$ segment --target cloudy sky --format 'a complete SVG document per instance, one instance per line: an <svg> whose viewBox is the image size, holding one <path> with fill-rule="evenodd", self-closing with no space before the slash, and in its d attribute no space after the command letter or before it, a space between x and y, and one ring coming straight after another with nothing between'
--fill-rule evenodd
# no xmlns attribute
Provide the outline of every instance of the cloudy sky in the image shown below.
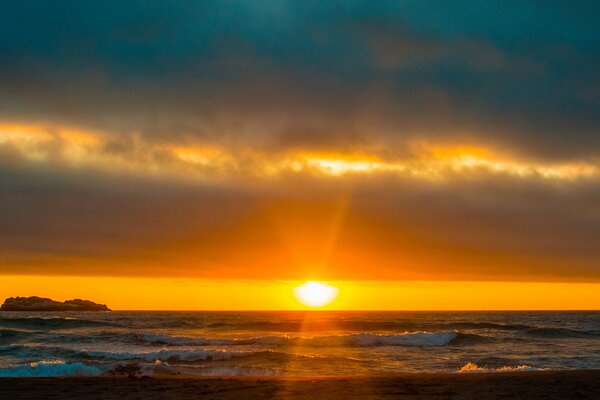
<svg viewBox="0 0 600 400"><path fill-rule="evenodd" d="M599 282L600 274L600 7L595 2L519 1L171 1L14 1L0 4L0 274L173 277L224 279L303 279L309 276L347 280L475 280L567 282Z"/></svg>

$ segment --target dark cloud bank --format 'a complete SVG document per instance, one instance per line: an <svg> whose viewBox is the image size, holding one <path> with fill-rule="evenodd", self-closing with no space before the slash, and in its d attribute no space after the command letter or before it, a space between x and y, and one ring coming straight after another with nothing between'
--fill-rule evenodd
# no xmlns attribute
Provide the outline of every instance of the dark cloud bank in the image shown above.
<svg viewBox="0 0 600 400"><path fill-rule="evenodd" d="M499 149L523 160L548 163L597 162L600 152L600 34L595 2L303 2L299 1L139 2L22 2L0 5L0 118L5 121L74 126L102 132L109 151L135 156L135 142L186 146L205 142L232 149L243 148L274 154L295 149L372 152L382 157L401 157L413 142L471 144ZM9 145L0 145L0 273L302 278L314 266L327 266L324 275L339 278L384 279L483 279L594 281L600 280L600 191L598 178L558 181L471 172L436 182L381 174L376 176L318 177L300 173L264 181L242 178L232 181L199 183L102 171L58 163L34 164Z"/></svg>

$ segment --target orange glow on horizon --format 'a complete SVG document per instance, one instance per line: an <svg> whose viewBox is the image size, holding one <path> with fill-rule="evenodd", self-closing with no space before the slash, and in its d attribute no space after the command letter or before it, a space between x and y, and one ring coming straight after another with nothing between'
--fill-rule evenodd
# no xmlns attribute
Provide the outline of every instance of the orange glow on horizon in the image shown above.
<svg viewBox="0 0 600 400"><path fill-rule="evenodd" d="M155 278L78 277L66 276L27 276L5 275L1 277L0 299L15 296L40 296L60 300L83 298L106 304L114 310L308 310L313 308L301 305L293 296L293 288L303 284L299 281L211 280ZM442 282L408 281L400 282L364 281L330 281L331 285L341 289L335 301L318 310L550 310L600 310L600 283L481 282Z"/></svg>
<svg viewBox="0 0 600 400"><path fill-rule="evenodd" d="M328 305L334 301L338 294L338 288L321 282L309 281L302 285L295 287L294 292L297 299L304 305L309 307L318 308Z"/></svg>

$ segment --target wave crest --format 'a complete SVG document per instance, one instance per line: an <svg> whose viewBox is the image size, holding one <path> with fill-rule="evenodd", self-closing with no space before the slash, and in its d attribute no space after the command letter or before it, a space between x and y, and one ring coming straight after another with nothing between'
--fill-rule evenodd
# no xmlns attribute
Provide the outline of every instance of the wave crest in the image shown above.
<svg viewBox="0 0 600 400"><path fill-rule="evenodd" d="M179 350L166 349L152 352L120 352L98 351L80 351L79 354L88 359L113 360L136 360L173 362L184 361L190 362L203 361L218 361L229 360L235 357L242 357L255 354L256 352L243 352L219 350L206 350L202 349L186 350Z"/></svg>
<svg viewBox="0 0 600 400"><path fill-rule="evenodd" d="M103 372L100 368L86 364L82 362L73 362L69 363L61 360L43 360L41 361L18 365L13 365L5 367L0 367L0 377L47 377L70 376L98 376Z"/></svg>
<svg viewBox="0 0 600 400"><path fill-rule="evenodd" d="M544 369L536 368L532 367L528 365L508 366L502 366L497 368L493 368L479 367L476 363L470 362L458 370L459 373L480 373L503 372L531 371L539 371Z"/></svg>

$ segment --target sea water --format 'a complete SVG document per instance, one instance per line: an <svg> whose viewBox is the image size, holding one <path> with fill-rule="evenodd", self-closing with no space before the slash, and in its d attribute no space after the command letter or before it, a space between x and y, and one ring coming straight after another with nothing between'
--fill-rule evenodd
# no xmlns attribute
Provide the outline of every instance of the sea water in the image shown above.
<svg viewBox="0 0 600 400"><path fill-rule="evenodd" d="M600 312L571 312L94 312L56 312L48 313L0 312L0 376L98 376L116 373L120 367L128 366L142 374L189 374L215 376L250 375L255 376L377 375L425 372L453 372L460 373L554 369L577 369L600 368Z"/></svg>

